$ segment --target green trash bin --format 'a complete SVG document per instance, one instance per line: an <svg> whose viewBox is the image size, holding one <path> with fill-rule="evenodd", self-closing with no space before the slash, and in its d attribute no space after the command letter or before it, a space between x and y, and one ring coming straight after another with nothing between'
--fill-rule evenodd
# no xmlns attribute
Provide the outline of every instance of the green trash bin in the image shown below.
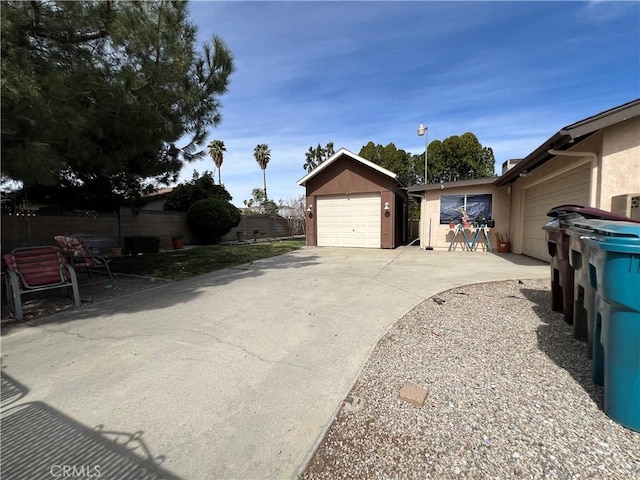
<svg viewBox="0 0 640 480"><path fill-rule="evenodd" d="M640 431L640 224L629 222L612 222L597 226L591 235L583 240L591 251L589 265L590 282L596 292L593 349L593 378L595 383L604 383L604 409L606 414L620 424L635 431Z"/></svg>
<svg viewBox="0 0 640 480"><path fill-rule="evenodd" d="M570 238L568 230L572 225L586 219L600 219L618 221L629 221L629 218L607 211L591 207L579 205L560 205L551 209L546 215L553 218L544 227L550 261L551 277L551 306L553 311L561 312L567 323L573 324L574 304L574 270L570 263L569 256L569 248Z"/></svg>

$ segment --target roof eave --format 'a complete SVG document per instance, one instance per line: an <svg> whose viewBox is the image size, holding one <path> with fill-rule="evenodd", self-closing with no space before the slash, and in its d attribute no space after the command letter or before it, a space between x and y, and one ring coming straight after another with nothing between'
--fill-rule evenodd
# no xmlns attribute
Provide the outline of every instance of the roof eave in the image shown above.
<svg viewBox="0 0 640 480"><path fill-rule="evenodd" d="M609 110L600 113L570 125L566 126L557 132L545 142L507 172L496 180L496 185L501 186L512 183L518 179L521 173L532 170L545 163L556 155L549 154L549 150L565 150L579 142L583 141L594 133L598 131L634 117L640 116L640 98Z"/></svg>
<svg viewBox="0 0 640 480"><path fill-rule="evenodd" d="M503 175L494 180L496 185L501 186L512 183L519 178L520 173L528 171L533 169L549 160L553 155L549 154L547 150L554 149L563 149L575 140L561 131L555 134L512 168Z"/></svg>
<svg viewBox="0 0 640 480"><path fill-rule="evenodd" d="M437 190L451 188L479 185L486 185L495 183L496 177L483 177L479 178L452 182L422 185L415 185L407 188L409 194L416 194L429 190Z"/></svg>
<svg viewBox="0 0 640 480"><path fill-rule="evenodd" d="M333 156L323 162L317 167L306 175L296 182L300 186L306 186L306 182L334 162L339 158L344 155L377 171L382 174L391 178L400 184L397 174L386 169L366 159L355 154L344 148L340 148Z"/></svg>

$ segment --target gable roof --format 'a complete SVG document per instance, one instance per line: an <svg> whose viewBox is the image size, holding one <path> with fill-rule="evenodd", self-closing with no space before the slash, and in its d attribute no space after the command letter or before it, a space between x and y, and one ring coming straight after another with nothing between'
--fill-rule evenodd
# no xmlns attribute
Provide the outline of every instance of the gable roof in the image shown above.
<svg viewBox="0 0 640 480"><path fill-rule="evenodd" d="M502 186L513 182L518 179L520 173L532 170L540 166L555 157L549 150L565 150L575 145L596 132L605 128L622 122L628 119L640 116L640 98L605 111L562 128L546 141L508 171L496 180L496 185Z"/></svg>
<svg viewBox="0 0 640 480"><path fill-rule="evenodd" d="M299 180L297 182L298 185L305 186L307 181L315 176L320 172L339 159L344 156L348 157L355 161L363 164L395 180L398 180L398 175L374 163L355 154L344 148L340 148L337 152Z"/></svg>

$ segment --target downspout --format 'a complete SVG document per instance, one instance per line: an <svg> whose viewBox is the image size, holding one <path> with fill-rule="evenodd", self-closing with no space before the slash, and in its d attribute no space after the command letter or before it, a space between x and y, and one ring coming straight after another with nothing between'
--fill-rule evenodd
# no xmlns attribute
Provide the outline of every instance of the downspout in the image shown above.
<svg viewBox="0 0 640 480"><path fill-rule="evenodd" d="M419 240L420 249L424 250L426 245L425 240L426 234L425 227L426 223L424 220L426 217L428 205L427 202L427 191L425 188L424 193L424 198L421 202L421 208L419 224L419 229L420 233L419 236L420 242Z"/></svg>
<svg viewBox="0 0 640 480"><path fill-rule="evenodd" d="M599 179L600 175L599 168L598 155L592 152L565 151L561 150L550 149L547 153L558 156L581 157L590 157L591 159L590 197L590 206L598 208L600 207L600 202L597 196L597 192L599 184Z"/></svg>
<svg viewBox="0 0 640 480"><path fill-rule="evenodd" d="M508 198L508 209L509 211L508 222L507 242L512 242L511 235L511 230L512 208L512 183L509 183L507 188Z"/></svg>

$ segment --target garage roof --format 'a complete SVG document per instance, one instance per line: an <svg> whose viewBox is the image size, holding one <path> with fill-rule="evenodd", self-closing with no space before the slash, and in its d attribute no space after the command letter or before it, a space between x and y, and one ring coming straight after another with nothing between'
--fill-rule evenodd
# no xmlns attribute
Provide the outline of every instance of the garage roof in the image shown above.
<svg viewBox="0 0 640 480"><path fill-rule="evenodd" d="M355 154L344 148L340 148L337 152L314 169L298 181L297 184L301 186L305 186L307 181L313 177L343 156L346 156L357 162L361 163L397 181L398 175L370 161Z"/></svg>

